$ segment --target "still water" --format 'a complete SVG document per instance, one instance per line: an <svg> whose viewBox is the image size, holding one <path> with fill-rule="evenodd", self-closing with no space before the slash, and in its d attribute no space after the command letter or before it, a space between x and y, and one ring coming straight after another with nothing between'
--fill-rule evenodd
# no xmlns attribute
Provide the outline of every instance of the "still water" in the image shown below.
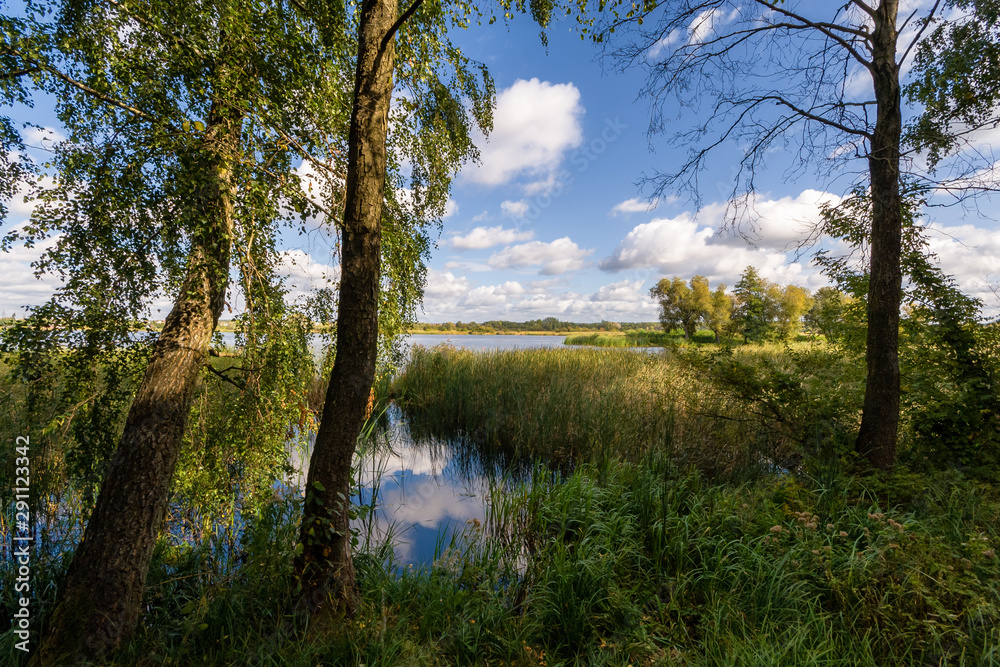
<svg viewBox="0 0 1000 667"><path fill-rule="evenodd" d="M353 501L372 505L373 495L375 509L371 524L374 539L392 536L395 558L397 565L418 567L432 563L439 548L447 546L453 536L458 537L469 523L485 521L490 492L499 482L496 474L487 473L460 450L462 443L413 438L399 409L392 405L388 413L388 428L373 446L375 451L354 462L359 469L360 494ZM471 350L543 348L562 347L565 336L536 335L411 335L406 341L406 346L420 345L429 348L443 343ZM291 452L291 463L299 472L293 483L303 486L308 460L308 452Z"/></svg>
<svg viewBox="0 0 1000 667"><path fill-rule="evenodd" d="M444 343L459 348L475 350L506 349L545 348L563 347L565 336L561 335L456 335L413 334L404 338L404 346L408 348L417 345L430 348ZM318 354L324 343L322 334L311 334L310 339L310 348ZM235 333L230 332L220 332L223 344L229 347L234 347L236 343Z"/></svg>

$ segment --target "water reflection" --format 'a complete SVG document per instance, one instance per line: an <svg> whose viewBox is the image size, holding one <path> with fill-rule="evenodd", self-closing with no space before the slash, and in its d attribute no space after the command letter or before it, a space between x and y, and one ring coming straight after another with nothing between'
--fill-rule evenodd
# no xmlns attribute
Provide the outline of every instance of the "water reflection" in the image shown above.
<svg viewBox="0 0 1000 667"><path fill-rule="evenodd" d="M400 409L392 404L387 412L383 427L372 435L356 455L354 463L360 491L351 501L371 508L371 515L358 518L351 526L374 545L391 539L396 563L403 566L431 564L442 546L447 546L453 537L459 537L469 523L485 523L491 491L503 483L503 465L497 462L482 462L475 449L460 441L445 441L433 438L414 438ZM290 462L297 472L290 484L304 489L310 451L294 451L290 451Z"/></svg>

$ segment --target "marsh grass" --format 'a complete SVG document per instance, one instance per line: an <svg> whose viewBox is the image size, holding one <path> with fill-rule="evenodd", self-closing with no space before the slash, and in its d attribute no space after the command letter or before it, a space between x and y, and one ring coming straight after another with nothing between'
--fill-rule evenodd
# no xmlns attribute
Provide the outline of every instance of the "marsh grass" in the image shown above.
<svg viewBox="0 0 1000 667"><path fill-rule="evenodd" d="M935 487L952 488L926 498L918 509L882 506L865 479L848 480L849 506L832 514L820 514L816 488L788 477L741 484L713 484L695 472L678 470L668 458L652 452L633 462L614 458L581 464L568 475L537 465L530 478L498 485L488 521L468 526L464 536L443 543L432 565L399 569L385 565L392 549L371 541L356 554L362 598L357 615L333 634L315 636L291 614L295 596L289 554L295 541L297 502L276 497L243 532L241 558L221 564L201 549L159 545L147 593L147 615L135 640L106 663L114 665L465 665L981 665L998 664L1000 639L1000 569L995 553L1000 515L995 493L956 479L923 480Z"/></svg>
<svg viewBox="0 0 1000 667"><path fill-rule="evenodd" d="M277 493L247 516L232 551L222 558L208 541L180 544L165 534L156 548L140 629L130 644L101 663L109 665L546 665L1000 665L1000 501L995 487L968 481L958 473L849 476L831 458L813 457L794 470L774 470L775 448L803 445L783 421L840 418L816 403L827 373L822 354L794 353L778 347L691 360L608 350L561 350L476 354L449 349L415 352L410 368L391 388L419 427L446 443L525 458L523 474L498 475L492 482L486 521L469 523L463 534L441 541L432 564L402 568L392 559L392 531L376 530L372 509L359 519L356 561L362 598L358 613L329 634L313 633L294 612L296 597L292 563L301 502L295 493ZM0 665L24 665L8 632L0 637ZM843 375L841 390L827 388L827 395L854 395L849 375ZM57 565L40 575L57 582Z"/></svg>
<svg viewBox="0 0 1000 667"><path fill-rule="evenodd" d="M415 434L458 437L472 447L501 454L510 460L542 458L567 471L576 463L610 455L633 461L648 451L668 451L680 467L694 466L714 479L750 479L775 469L798 465L806 455L816 455L831 438L840 439L857 414L853 405L861 386L844 363L827 350L816 348L795 349L773 345L702 352L667 350L659 354L601 348L508 350L480 353L444 346L429 349L415 347L404 371L392 384L391 393L404 411Z"/></svg>

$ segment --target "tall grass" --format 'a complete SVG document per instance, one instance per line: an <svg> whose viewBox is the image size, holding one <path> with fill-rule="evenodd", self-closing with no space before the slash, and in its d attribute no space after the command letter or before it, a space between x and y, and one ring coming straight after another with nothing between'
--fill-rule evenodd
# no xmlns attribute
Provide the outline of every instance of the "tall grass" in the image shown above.
<svg viewBox="0 0 1000 667"><path fill-rule="evenodd" d="M414 432L462 438L474 447L515 460L541 457L563 467L609 454L633 461L647 451L669 449L681 467L693 465L710 476L745 479L802 457L801 442L813 438L822 442L839 420L849 420L857 383L848 382L841 364L828 351L794 352L778 344L709 355L670 350L660 354L601 348L475 352L443 346L432 349L414 348L408 365L390 390L409 418ZM828 382L830 373L837 374L836 389Z"/></svg>
<svg viewBox="0 0 1000 667"><path fill-rule="evenodd" d="M108 665L707 665L1000 665L1000 502L995 488L967 481L955 472L933 476L906 473L850 478L830 460L816 458L801 468L769 475L760 463L779 445L792 449L806 442L791 436L811 431L808 425L785 426L785 422L838 419L816 397L849 403L854 379L820 352L794 353L776 346L712 357L653 356L620 350L561 350L472 353L452 349L416 350L407 371L389 388L421 427L441 444L527 460L527 474L498 476L493 482L486 521L468 523L464 535L441 542L432 564L404 569L392 561L391 532L379 532L370 509L354 527L360 532L355 556L361 594L358 612L332 632L319 632L295 612L297 600L292 564L301 501L296 494L277 493L249 515L228 557L219 558L208 541L181 545L165 534L156 548L140 628L130 644L101 662ZM0 665L25 665L10 632L0 635ZM833 372L844 387L831 386Z"/></svg>
<svg viewBox="0 0 1000 667"><path fill-rule="evenodd" d="M960 481L923 479L924 483L950 482L953 492L930 494L918 508L884 506L864 480L848 483L848 505L831 513L820 509L816 489L785 476L746 484L712 484L696 473L680 471L667 457L651 452L633 463L611 458L580 465L568 476L538 466L529 479L496 487L489 521L468 526L464 539L444 544L433 564L400 572L379 560L388 550L369 547L356 555L362 598L357 614L333 633L316 634L294 614L295 596L290 554L295 540L296 503L277 497L249 526L242 539L243 556L220 569L202 550L159 546L147 593L147 617L133 642L104 663L111 665L195 664L204 665L492 665L987 665L1000 663L1000 569L995 553L1000 515L996 494Z"/></svg>

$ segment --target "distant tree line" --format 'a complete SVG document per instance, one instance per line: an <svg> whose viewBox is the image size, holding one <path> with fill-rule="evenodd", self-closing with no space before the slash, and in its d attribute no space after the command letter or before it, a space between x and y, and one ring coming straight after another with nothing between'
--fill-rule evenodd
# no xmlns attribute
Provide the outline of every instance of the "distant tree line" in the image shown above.
<svg viewBox="0 0 1000 667"><path fill-rule="evenodd" d="M585 331L603 332L608 331L649 330L658 328L658 322L612 322L606 320L594 323L582 323L563 321L553 317L517 322L502 320L492 320L481 323L459 321L455 322L433 323L415 325L414 330L447 332L454 331L483 334L525 332L546 332L561 333Z"/></svg>
<svg viewBox="0 0 1000 667"><path fill-rule="evenodd" d="M686 281L679 277L663 278L650 290L650 294L660 305L660 324L667 333L681 329L685 338L692 339L699 328L706 328L714 334L716 342L742 337L744 342L759 342L769 340L790 340L800 333L804 327L833 341L839 336L839 323L845 308L852 299L835 288L824 287L811 294L807 289L794 285L781 286L762 277L755 267L747 266L731 293L722 282L712 290L707 277L697 275Z"/></svg>

